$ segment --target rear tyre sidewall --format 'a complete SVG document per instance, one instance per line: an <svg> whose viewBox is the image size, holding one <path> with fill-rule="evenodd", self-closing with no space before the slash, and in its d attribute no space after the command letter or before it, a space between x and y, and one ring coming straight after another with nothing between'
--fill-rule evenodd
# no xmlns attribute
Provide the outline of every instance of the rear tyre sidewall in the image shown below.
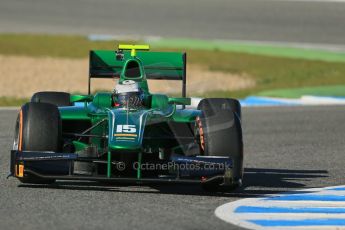
<svg viewBox="0 0 345 230"><path fill-rule="evenodd" d="M53 104L59 107L62 106L71 106L72 104L70 100L70 94L65 92L46 91L42 91L44 92L37 92L32 96L31 101L31 102L35 102L48 103Z"/></svg>

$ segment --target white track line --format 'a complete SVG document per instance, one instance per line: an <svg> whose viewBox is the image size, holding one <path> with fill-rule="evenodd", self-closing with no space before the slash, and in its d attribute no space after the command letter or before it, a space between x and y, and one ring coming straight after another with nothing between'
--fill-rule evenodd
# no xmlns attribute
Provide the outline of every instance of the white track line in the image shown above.
<svg viewBox="0 0 345 230"><path fill-rule="evenodd" d="M0 111L19 111L20 107L0 107Z"/></svg>
<svg viewBox="0 0 345 230"><path fill-rule="evenodd" d="M342 223L338 223L341 225L333 226L322 225L310 226L304 220L317 220L326 221L328 222L334 220L336 221L345 219L345 214L343 211L345 208L345 201L343 201L345 193L345 186L336 186L334 187L330 187L300 190L257 198L249 198L238 200L234 202L227 203L219 207L215 211L215 215L219 218L225 221L238 226L250 229L266 229L264 230L273 229L285 229L289 230L294 229L345 229L345 225ZM308 198L300 200L277 200L277 198L293 197L291 196L322 197L321 200L308 200ZM270 223L274 221L279 224L282 222L282 225L276 226L265 226L259 223L253 223L256 221L264 221ZM286 221L299 221L307 226L303 226L296 224L299 226L284 226L284 221L286 224ZM338 201L333 201L329 198L334 198L335 195ZM273 210L280 210L277 212L271 211ZM334 210L328 212L327 209Z"/></svg>

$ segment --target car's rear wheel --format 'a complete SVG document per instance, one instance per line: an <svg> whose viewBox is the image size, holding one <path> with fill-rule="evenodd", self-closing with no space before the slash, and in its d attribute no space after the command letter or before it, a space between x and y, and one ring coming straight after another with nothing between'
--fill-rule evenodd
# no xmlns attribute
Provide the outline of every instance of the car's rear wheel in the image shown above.
<svg viewBox="0 0 345 230"><path fill-rule="evenodd" d="M199 109L197 110L201 110L205 111L206 110L210 112L208 113L212 113L212 111L217 111L230 110L233 112L241 119L241 107L240 103L237 99L229 98L205 98L200 101L197 108Z"/></svg>
<svg viewBox="0 0 345 230"><path fill-rule="evenodd" d="M231 172L231 176L234 180L232 185L227 186L233 188L241 184L243 173L243 146L241 122L241 110L240 103L235 99L227 99L217 98L215 99L209 98L201 100L197 108L202 111L202 115L197 118L196 127L196 133L200 148L201 153L206 156L212 156L229 157L233 163ZM204 188L208 190L217 190L221 188L221 183L215 182L216 183L204 184Z"/></svg>
<svg viewBox="0 0 345 230"><path fill-rule="evenodd" d="M59 112L56 106L52 104L30 102L22 106L17 119L15 130L15 134L13 148L14 150L25 151L48 151L57 152L61 151L62 144L61 131L61 121ZM46 173L50 174L61 173L65 173L69 166L63 162L26 162L25 167L40 173ZM43 180L32 175L28 174L24 174L24 177L18 179L24 183L51 183L55 180Z"/></svg>
<svg viewBox="0 0 345 230"><path fill-rule="evenodd" d="M35 102L48 103L53 104L59 107L60 106L71 106L72 104L70 100L70 94L65 92L43 91L45 92L37 92L32 96L31 101L31 102Z"/></svg>

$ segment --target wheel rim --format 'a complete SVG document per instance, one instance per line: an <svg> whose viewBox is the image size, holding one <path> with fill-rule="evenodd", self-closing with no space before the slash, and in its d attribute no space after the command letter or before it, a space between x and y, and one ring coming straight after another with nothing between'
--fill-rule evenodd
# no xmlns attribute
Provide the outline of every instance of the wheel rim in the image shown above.
<svg viewBox="0 0 345 230"><path fill-rule="evenodd" d="M196 132L198 140L197 140L203 152L204 150L205 152L205 145L204 132L201 122L199 115L196 119Z"/></svg>
<svg viewBox="0 0 345 230"><path fill-rule="evenodd" d="M17 150L18 152L19 146L19 125L20 127L19 122L19 115L16 122L14 137L12 150L13 148L13 150Z"/></svg>

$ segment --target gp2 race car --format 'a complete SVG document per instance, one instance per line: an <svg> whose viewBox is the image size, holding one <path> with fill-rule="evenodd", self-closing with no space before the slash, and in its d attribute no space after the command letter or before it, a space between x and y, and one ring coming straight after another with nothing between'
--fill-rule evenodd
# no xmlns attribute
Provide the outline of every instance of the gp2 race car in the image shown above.
<svg viewBox="0 0 345 230"><path fill-rule="evenodd" d="M81 180L118 183L191 183L200 184L205 188L213 191L236 188L241 185L243 174L243 147L241 123L241 107L238 100L229 98L207 98L200 101L196 108L191 106L191 98L186 98L186 54L177 52L148 52L149 47L145 45L119 45L119 49L115 51L98 50L90 51L90 59L88 95L73 95L63 92L38 92L33 95L30 102L23 105L19 112L15 127L15 133L10 165L11 175L17 178L23 183L52 183L58 180ZM150 93L147 81L149 79L182 80L182 97L168 97L167 95ZM117 83L113 92L99 92L91 94L91 78L105 78L116 79Z"/></svg>

